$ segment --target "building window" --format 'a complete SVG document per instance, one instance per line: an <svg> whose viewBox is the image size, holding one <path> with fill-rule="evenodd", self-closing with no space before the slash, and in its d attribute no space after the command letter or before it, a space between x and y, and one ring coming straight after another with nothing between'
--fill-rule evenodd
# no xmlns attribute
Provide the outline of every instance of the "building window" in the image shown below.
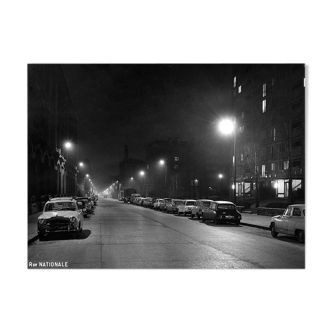
<svg viewBox="0 0 332 332"><path fill-rule="evenodd" d="M264 177L265 177L265 165L262 165L262 171L261 176Z"/></svg>
<svg viewBox="0 0 332 332"><path fill-rule="evenodd" d="M263 84L263 97L266 97L266 84L267 83Z"/></svg>
<svg viewBox="0 0 332 332"><path fill-rule="evenodd" d="M241 161L243 161L243 154L241 154Z"/></svg>
<svg viewBox="0 0 332 332"><path fill-rule="evenodd" d="M178 169L180 167L178 165L174 165L174 169Z"/></svg>
<svg viewBox="0 0 332 332"><path fill-rule="evenodd" d="M233 86L235 89L236 85L236 75L233 80Z"/></svg>
<svg viewBox="0 0 332 332"><path fill-rule="evenodd" d="M242 86L239 86L238 89L238 93L240 94L242 90Z"/></svg>
<svg viewBox="0 0 332 332"><path fill-rule="evenodd" d="M266 111L266 100L263 100L262 103L262 113L265 113Z"/></svg>
<svg viewBox="0 0 332 332"><path fill-rule="evenodd" d="M284 165L283 162L279 162L278 168L280 171L284 169L283 166Z"/></svg>
<svg viewBox="0 0 332 332"><path fill-rule="evenodd" d="M291 146L293 150L294 149L297 149L302 147L302 142L300 141L296 141L294 142L293 142Z"/></svg>
<svg viewBox="0 0 332 332"><path fill-rule="evenodd" d="M176 161L179 161L179 157L174 157L175 162Z"/></svg>
<svg viewBox="0 0 332 332"><path fill-rule="evenodd" d="M283 169L288 170L289 168L289 161L284 161L283 164Z"/></svg>
<svg viewBox="0 0 332 332"><path fill-rule="evenodd" d="M271 171L275 171L276 169L276 164L275 163L271 163Z"/></svg>

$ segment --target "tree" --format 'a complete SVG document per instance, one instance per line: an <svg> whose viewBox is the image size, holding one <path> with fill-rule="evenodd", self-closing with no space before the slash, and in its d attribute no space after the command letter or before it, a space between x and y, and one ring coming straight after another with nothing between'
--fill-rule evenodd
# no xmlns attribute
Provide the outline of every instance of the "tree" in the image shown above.
<svg viewBox="0 0 332 332"><path fill-rule="evenodd" d="M262 150L257 143L252 142L248 142L243 144L243 151L244 157L243 161L244 171L243 173L247 173L249 176L251 180L251 182L255 181L256 185L255 195L256 207L256 208L259 207L260 198L259 187L259 165L261 164L262 158L262 154L261 152Z"/></svg>

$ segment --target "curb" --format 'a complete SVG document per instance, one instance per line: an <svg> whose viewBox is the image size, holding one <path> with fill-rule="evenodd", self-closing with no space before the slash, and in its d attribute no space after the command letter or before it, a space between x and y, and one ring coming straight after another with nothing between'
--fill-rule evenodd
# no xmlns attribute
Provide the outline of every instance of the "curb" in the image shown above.
<svg viewBox="0 0 332 332"><path fill-rule="evenodd" d="M240 225L242 225L252 227L261 229L266 230L270 230L270 228L266 226L254 225L255 224L243 223L241 221Z"/></svg>
<svg viewBox="0 0 332 332"><path fill-rule="evenodd" d="M32 243L38 239L38 235L35 235L35 236L28 240L28 245L32 244Z"/></svg>

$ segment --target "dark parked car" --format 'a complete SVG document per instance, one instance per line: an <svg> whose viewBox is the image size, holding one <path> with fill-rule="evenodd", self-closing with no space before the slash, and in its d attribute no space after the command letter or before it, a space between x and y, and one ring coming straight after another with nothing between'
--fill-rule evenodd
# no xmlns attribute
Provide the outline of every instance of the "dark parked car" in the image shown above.
<svg viewBox="0 0 332 332"><path fill-rule="evenodd" d="M238 211L235 204L231 202L227 201L216 201L212 202L210 207L202 211L202 219L204 223L207 220L212 220L217 224L221 222L231 222L237 224L235 225L239 225L242 218L241 214Z"/></svg>

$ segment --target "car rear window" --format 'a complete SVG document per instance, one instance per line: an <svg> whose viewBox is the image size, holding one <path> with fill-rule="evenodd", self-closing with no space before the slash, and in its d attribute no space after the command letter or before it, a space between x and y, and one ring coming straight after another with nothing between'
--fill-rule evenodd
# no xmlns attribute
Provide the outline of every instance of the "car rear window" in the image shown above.
<svg viewBox="0 0 332 332"><path fill-rule="evenodd" d="M174 204L182 204L184 202L182 201L174 201Z"/></svg>
<svg viewBox="0 0 332 332"><path fill-rule="evenodd" d="M229 210L234 210L235 208L235 206L231 204L218 204L217 209L220 210L228 209Z"/></svg>
<svg viewBox="0 0 332 332"><path fill-rule="evenodd" d="M201 204L205 207L209 207L211 203L212 202L204 202Z"/></svg>
<svg viewBox="0 0 332 332"><path fill-rule="evenodd" d="M187 200L186 205L196 205L196 202L194 201L188 201Z"/></svg>

